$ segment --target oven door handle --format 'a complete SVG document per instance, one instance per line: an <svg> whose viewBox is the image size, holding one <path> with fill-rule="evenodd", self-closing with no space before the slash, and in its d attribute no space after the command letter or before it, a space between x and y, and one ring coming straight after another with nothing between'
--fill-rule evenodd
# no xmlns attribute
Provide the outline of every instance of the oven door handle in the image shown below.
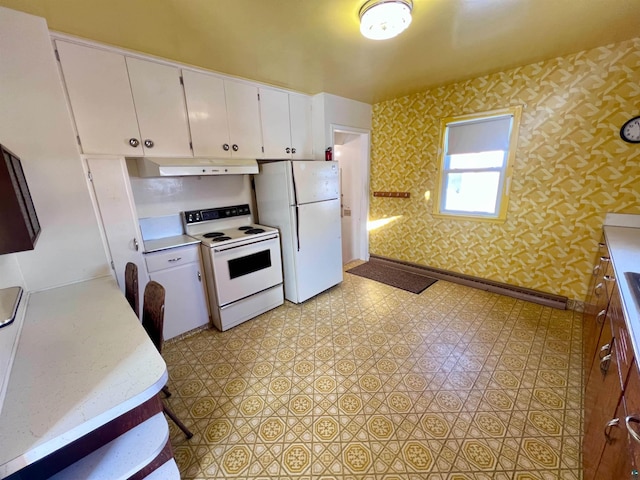
<svg viewBox="0 0 640 480"><path fill-rule="evenodd" d="M235 249L238 248L244 247L249 245L253 245L259 243L275 239L277 239L279 235L275 234L274 235L252 242L248 243L244 243L240 245L231 246L224 248L213 248L213 251L217 253Z"/></svg>

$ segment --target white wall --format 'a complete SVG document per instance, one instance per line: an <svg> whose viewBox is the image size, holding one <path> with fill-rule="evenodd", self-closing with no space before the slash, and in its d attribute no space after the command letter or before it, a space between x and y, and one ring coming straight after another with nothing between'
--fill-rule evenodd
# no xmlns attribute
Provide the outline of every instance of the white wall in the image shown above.
<svg viewBox="0 0 640 480"><path fill-rule="evenodd" d="M176 177L142 178L138 176L135 161L127 160L132 190L134 197L138 218L144 218L178 214L183 211L207 208L213 208L243 204L251 204L252 200L250 181L249 175L240 175Z"/></svg>
<svg viewBox="0 0 640 480"><path fill-rule="evenodd" d="M29 290L39 290L109 274L107 262L84 175L70 115L67 106L46 22L41 18L0 7L0 103L2 110L0 117L0 142L20 157L42 229L35 250L2 256L0 263L0 286L10 283L19 284Z"/></svg>
<svg viewBox="0 0 640 480"><path fill-rule="evenodd" d="M312 97L312 121L314 133L314 157L318 160L324 160L324 152L327 147L332 146L331 129L331 125L337 125L356 128L370 131L372 127L372 105L325 93L321 93Z"/></svg>

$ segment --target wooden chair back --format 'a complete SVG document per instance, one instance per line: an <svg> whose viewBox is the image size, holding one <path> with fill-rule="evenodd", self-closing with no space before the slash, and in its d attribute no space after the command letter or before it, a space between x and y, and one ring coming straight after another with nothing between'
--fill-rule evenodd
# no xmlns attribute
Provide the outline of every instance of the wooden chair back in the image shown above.
<svg viewBox="0 0 640 480"><path fill-rule="evenodd" d="M128 262L125 268L125 296L134 312L139 318L139 300L138 277L138 269L136 263Z"/></svg>
<svg viewBox="0 0 640 480"><path fill-rule="evenodd" d="M165 290L162 285L154 281L149 281L146 286L144 293L143 301L142 324L160 354L162 350L163 338L163 329L165 298Z"/></svg>

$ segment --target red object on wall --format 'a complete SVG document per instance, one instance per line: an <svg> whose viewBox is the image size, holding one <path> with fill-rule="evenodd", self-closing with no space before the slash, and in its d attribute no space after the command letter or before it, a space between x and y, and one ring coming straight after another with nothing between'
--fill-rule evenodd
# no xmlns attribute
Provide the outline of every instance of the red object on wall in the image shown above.
<svg viewBox="0 0 640 480"><path fill-rule="evenodd" d="M328 147L325 151L325 160L328 161L332 161L332 147Z"/></svg>

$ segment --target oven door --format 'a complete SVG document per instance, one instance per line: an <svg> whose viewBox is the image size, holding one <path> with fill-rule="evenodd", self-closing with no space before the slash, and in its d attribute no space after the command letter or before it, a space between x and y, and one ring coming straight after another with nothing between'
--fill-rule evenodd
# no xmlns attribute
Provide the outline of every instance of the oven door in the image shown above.
<svg viewBox="0 0 640 480"><path fill-rule="evenodd" d="M215 285L218 301L220 307L282 283L282 269L279 236L277 234L247 242L218 247L212 247L211 251Z"/></svg>

